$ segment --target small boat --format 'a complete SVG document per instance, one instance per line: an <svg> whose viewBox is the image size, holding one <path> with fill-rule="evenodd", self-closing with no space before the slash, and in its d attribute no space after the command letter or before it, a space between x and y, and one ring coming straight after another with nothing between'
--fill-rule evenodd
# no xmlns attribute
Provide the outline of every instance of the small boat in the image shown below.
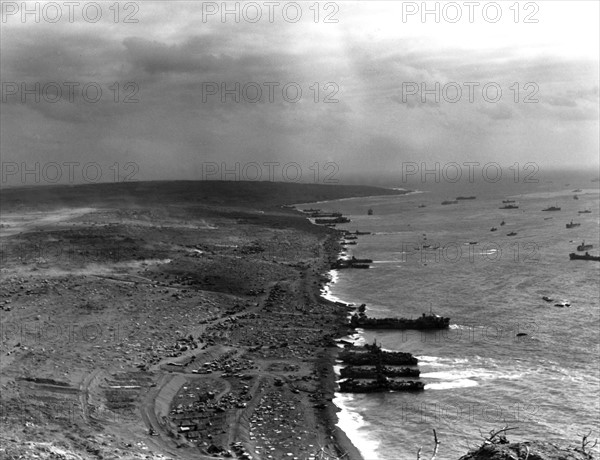
<svg viewBox="0 0 600 460"><path fill-rule="evenodd" d="M512 200L508 199L506 200L502 200L502 203L506 204L511 203L515 203L515 200Z"/></svg>
<svg viewBox="0 0 600 460"><path fill-rule="evenodd" d="M600 261L600 256L595 256L591 255L587 252L586 251L585 255L580 255L575 253L571 253L569 254L570 260L583 260L596 261Z"/></svg>
<svg viewBox="0 0 600 460"><path fill-rule="evenodd" d="M585 251L593 248L593 245L591 244L586 244L584 240L581 244L582 245L577 246L577 251Z"/></svg>
<svg viewBox="0 0 600 460"><path fill-rule="evenodd" d="M578 211L579 214L584 214L591 213L591 211L589 210L584 210L582 211Z"/></svg>
<svg viewBox="0 0 600 460"><path fill-rule="evenodd" d="M476 198L476 196L460 196L455 198L457 199L455 200L475 200Z"/></svg>
<svg viewBox="0 0 600 460"><path fill-rule="evenodd" d="M505 224L505 221L504 220L499 224L502 226L506 225Z"/></svg>
<svg viewBox="0 0 600 460"><path fill-rule="evenodd" d="M368 215L373 215L373 211L370 207L367 212Z"/></svg>
<svg viewBox="0 0 600 460"><path fill-rule="evenodd" d="M459 202L456 200L446 200L441 203L443 205L457 204Z"/></svg>
<svg viewBox="0 0 600 460"><path fill-rule="evenodd" d="M580 223L574 223L572 220L571 222L566 224L566 228L568 229L577 227L581 225Z"/></svg>
<svg viewBox="0 0 600 460"><path fill-rule="evenodd" d="M544 296L541 298L547 302L551 302L555 300L553 299L548 296Z"/></svg>
<svg viewBox="0 0 600 460"><path fill-rule="evenodd" d="M571 306L570 302L566 300L562 300L554 304L554 306L561 307L569 307Z"/></svg>
<svg viewBox="0 0 600 460"><path fill-rule="evenodd" d="M507 236L513 236L517 235L517 233L513 231L509 233L508 232Z"/></svg>
<svg viewBox="0 0 600 460"><path fill-rule="evenodd" d="M560 211L561 209L560 207L556 206L551 206L547 208L542 210L543 211Z"/></svg>
<svg viewBox="0 0 600 460"><path fill-rule="evenodd" d="M492 232L498 231L497 230L497 228L495 227L493 227L489 230Z"/></svg>

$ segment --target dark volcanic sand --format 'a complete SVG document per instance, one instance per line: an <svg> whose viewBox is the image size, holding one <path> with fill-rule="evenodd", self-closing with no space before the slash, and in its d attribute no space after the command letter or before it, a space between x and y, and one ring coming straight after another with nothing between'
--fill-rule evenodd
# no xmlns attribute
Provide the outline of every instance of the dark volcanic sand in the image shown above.
<svg viewBox="0 0 600 460"><path fill-rule="evenodd" d="M245 451L255 458L311 459L322 448L335 455L347 452L352 460L361 456L335 425L333 361L336 351L333 339L346 334L346 309L319 298L323 275L338 252L336 231L311 225L303 215L281 205L354 196L400 193L376 188L260 183L165 182L3 190L2 197L2 288L0 295L2 338L0 351L2 426L0 454L5 458L161 458L207 458L228 451L242 459Z"/></svg>

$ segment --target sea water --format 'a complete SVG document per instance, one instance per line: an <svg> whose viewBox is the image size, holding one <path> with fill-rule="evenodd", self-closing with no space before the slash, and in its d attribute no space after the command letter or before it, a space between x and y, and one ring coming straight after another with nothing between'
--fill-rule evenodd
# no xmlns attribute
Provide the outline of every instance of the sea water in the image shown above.
<svg viewBox="0 0 600 460"><path fill-rule="evenodd" d="M483 441L484 434L508 426L515 429L506 433L510 441L545 440L564 445L580 445L582 435L592 431L591 439L599 436L600 354L600 322L599 287L600 263L592 261L570 261L569 256L583 240L594 245L591 254L599 254L599 186L587 178L517 187L509 183L464 188L421 185L422 190L402 196L384 196L323 202L314 207L346 214L353 221L338 228L373 232L358 238L356 246L347 246L346 255L375 260L368 270L348 269L336 271L327 294L354 305L366 304L369 317L416 317L429 312L452 318L448 331L358 331L353 338L361 342L377 341L386 349L410 352L417 357L425 391L418 393L338 394L334 402L341 408L339 427L347 432L367 460L415 459L418 449L423 446L423 457L432 455L434 428L440 442L438 459L456 459ZM466 193L478 198L441 206L441 202ZM499 209L506 198L517 200L519 209L510 210ZM567 299L571 307L557 307L554 303ZM557 204L562 211L550 212L541 210ZM580 227L566 229L566 222L581 222ZM541 299L544 295L556 300L551 302ZM579 215L585 208L593 212Z"/></svg>

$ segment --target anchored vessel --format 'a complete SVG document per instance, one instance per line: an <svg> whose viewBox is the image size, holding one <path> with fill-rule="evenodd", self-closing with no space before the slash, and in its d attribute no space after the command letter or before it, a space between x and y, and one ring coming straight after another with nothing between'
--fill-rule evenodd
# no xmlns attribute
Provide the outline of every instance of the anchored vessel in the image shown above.
<svg viewBox="0 0 600 460"><path fill-rule="evenodd" d="M591 244L586 244L584 240L580 245L577 246L577 251L585 251L593 248L593 245Z"/></svg>
<svg viewBox="0 0 600 460"><path fill-rule="evenodd" d="M559 211L562 209L559 207L555 206L551 206L547 208L542 210L543 211Z"/></svg>
<svg viewBox="0 0 600 460"><path fill-rule="evenodd" d="M400 330L413 329L417 330L444 329L449 327L450 318L446 318L433 314L424 314L420 317L415 319L399 318L369 318L363 312L353 314L351 318L350 325L355 328L372 329L396 329Z"/></svg>
<svg viewBox="0 0 600 460"><path fill-rule="evenodd" d="M587 251L584 255L580 255L575 253L571 253L569 254L570 260L581 260L596 261L600 261L600 256L596 256L590 255Z"/></svg>
<svg viewBox="0 0 600 460"><path fill-rule="evenodd" d="M504 206L500 207L500 209L518 209L519 207L518 205L512 204L507 204Z"/></svg>
<svg viewBox="0 0 600 460"><path fill-rule="evenodd" d="M459 202L456 200L446 200L441 203L443 205L457 204Z"/></svg>
<svg viewBox="0 0 600 460"><path fill-rule="evenodd" d="M577 227L581 225L580 223L574 223L572 220L571 222L566 224L566 228L573 228Z"/></svg>

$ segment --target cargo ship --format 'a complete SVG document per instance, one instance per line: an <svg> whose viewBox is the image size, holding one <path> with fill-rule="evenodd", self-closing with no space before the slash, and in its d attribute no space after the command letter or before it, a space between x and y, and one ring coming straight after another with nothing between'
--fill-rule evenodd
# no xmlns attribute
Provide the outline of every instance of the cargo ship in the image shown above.
<svg viewBox="0 0 600 460"><path fill-rule="evenodd" d="M581 260L596 261L600 261L600 256L595 256L591 255L587 252L583 255L578 254L574 253L569 253L570 260Z"/></svg>

